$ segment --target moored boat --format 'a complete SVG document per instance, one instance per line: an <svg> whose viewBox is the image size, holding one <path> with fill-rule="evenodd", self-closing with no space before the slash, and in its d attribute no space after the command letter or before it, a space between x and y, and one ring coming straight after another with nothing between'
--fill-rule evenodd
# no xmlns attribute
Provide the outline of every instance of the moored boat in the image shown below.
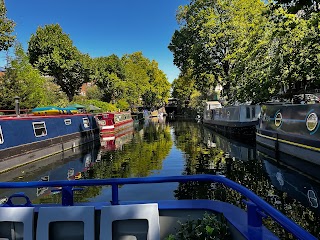
<svg viewBox="0 0 320 240"><path fill-rule="evenodd" d="M256 140L258 143L275 150L297 157L315 164L320 164L320 142L319 121L318 117L320 113L320 104L264 104L262 108L261 120L257 129Z"/></svg>
<svg viewBox="0 0 320 240"><path fill-rule="evenodd" d="M0 173L11 169L17 167L42 159L46 157L83 144L99 139L99 130L94 116L90 114L66 114L62 115L57 115L35 116L31 115L11 116L0 116Z"/></svg>
<svg viewBox="0 0 320 240"><path fill-rule="evenodd" d="M159 177L114 179L55 181L23 182L14 183L10 182L0 182L0 188L50 188L55 187L55 192L61 192L61 204L33 204L28 197L21 192L8 197L4 204L0 205L0 228L1 236L9 239L21 236L24 240L39 239L49 239L49 235L55 239L125 239L140 238L153 240L166 239L169 235L179 232L180 224L188 222L194 227L195 222L189 221L200 219L207 213L213 214L216 222L226 222L228 239L280 239L262 225L262 218L268 217L290 233L297 239L306 239L310 240L317 239L270 205L246 188L222 176L210 175L194 175L192 176ZM189 181L219 183L240 193L247 199L243 201L247 207L247 211L229 203L215 200L170 200L148 201L119 201L119 186L137 184L155 184L173 182L191 182ZM111 201L83 203L75 203L72 192L82 190L76 187L104 186L112 185L112 197ZM219 224L208 223L203 231L220 234ZM25 203L19 206L14 203L16 198L25 199Z"/></svg>
<svg viewBox="0 0 320 240"><path fill-rule="evenodd" d="M203 116L203 123L208 126L218 131L226 132L237 135L242 134L254 136L259 119L261 110L259 105L248 105L228 106L222 107L219 101L211 101L206 103L206 105Z"/></svg>
<svg viewBox="0 0 320 240"><path fill-rule="evenodd" d="M100 129L100 133L101 135L110 133L111 132L116 132L128 127L131 127L133 124L133 120L130 112L116 112L112 113L110 112L106 112L108 113L103 113L95 115L96 119L98 120L98 124Z"/></svg>

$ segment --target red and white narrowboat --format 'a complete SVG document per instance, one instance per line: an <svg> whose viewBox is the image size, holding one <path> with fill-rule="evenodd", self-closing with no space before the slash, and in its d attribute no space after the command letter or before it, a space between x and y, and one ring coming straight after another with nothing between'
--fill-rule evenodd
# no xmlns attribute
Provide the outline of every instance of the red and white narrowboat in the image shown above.
<svg viewBox="0 0 320 240"><path fill-rule="evenodd" d="M110 113L112 112L108 113L97 114L96 117L100 130L100 134L102 135L106 133L115 132L121 131L123 129L134 126L133 125L133 120L130 112L118 112Z"/></svg>

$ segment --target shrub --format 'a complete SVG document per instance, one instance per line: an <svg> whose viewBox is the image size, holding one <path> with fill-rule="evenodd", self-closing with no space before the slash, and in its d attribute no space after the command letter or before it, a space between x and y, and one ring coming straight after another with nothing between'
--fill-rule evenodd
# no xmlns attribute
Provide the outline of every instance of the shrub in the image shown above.
<svg viewBox="0 0 320 240"><path fill-rule="evenodd" d="M175 235L172 234L167 237L166 240L219 240L223 240L230 239L231 237L228 227L224 218L218 219L216 215L212 214L205 213L203 219L193 220L189 220L185 223L180 223L180 229L178 229Z"/></svg>

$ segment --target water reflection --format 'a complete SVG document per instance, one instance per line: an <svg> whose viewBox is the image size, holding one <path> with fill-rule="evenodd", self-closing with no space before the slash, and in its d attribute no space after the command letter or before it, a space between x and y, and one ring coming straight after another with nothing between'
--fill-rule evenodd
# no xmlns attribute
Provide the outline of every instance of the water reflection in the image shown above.
<svg viewBox="0 0 320 240"><path fill-rule="evenodd" d="M27 181L71 179L95 179L177 175L206 174L216 174L223 175L248 188L280 210L314 235L318 236L320 229L318 225L319 219L319 197L320 190L319 167L312 166L307 167L306 163L263 148L253 142L244 142L224 136L193 122L165 122L165 118L153 118L142 125L135 125L134 128L126 129L110 138L101 141L101 147L97 149L95 145L77 152L66 152L63 157L58 155L51 158L0 176L2 181ZM241 195L219 184L194 182L192 183L171 183L151 185L122 186L119 190L121 200L138 200L183 199L213 199L230 202L244 208ZM109 186L99 187L89 187L80 192L75 192L75 201L79 202L96 201L111 201L111 190ZM26 193L34 203L53 202L60 202L60 193L52 194L49 189L37 189ZM290 238L274 222L268 219L263 222L282 238ZM13 191L6 190L0 193L0 198L10 195ZM296 166L300 171L294 170L292 166ZM291 168L281 163L291 164Z"/></svg>

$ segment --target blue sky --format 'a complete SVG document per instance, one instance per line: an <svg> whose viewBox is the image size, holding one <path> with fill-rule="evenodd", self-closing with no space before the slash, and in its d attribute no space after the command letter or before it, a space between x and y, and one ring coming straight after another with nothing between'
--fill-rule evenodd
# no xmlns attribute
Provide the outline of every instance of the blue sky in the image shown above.
<svg viewBox="0 0 320 240"><path fill-rule="evenodd" d="M159 68L164 71L171 83L178 75L179 71L173 64L173 58L172 54L167 47L175 30L178 26L175 19L175 15L179 5L185 5L190 1L186 0L6 0L7 14L10 19L14 20L16 24L15 33L19 42L21 42L26 50L31 34L35 32L38 26L43 26L46 24L59 23L65 33L69 34L75 45L81 52L86 53L93 57L115 54L120 57L124 54L138 51L142 51L145 57L156 60L159 64ZM0 58L0 67L5 64L5 58L2 54Z"/></svg>

